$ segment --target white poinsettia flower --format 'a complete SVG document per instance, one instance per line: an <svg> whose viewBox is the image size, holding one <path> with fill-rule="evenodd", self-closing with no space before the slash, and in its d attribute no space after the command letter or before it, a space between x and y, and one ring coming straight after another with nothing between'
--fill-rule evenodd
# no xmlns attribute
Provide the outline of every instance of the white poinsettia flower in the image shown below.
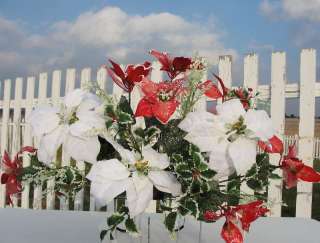
<svg viewBox="0 0 320 243"><path fill-rule="evenodd" d="M118 195L125 191L127 194L127 201L130 214L133 217L141 213L146 209L153 197L153 185L160 191L172 194L174 196L178 196L181 192L181 186L174 175L172 173L164 170L169 166L169 159L166 154L160 153L149 147L144 147L141 152L143 157L122 147L111 138L105 137L108 142L117 150L121 157L121 162L116 159L101 161L95 163L87 177L92 182L91 186L92 190L91 192L101 205L104 205L112 200Z"/></svg>
<svg viewBox="0 0 320 243"><path fill-rule="evenodd" d="M102 103L97 96L80 89L76 89L66 95L60 109L49 105L42 105L33 110L28 120L32 128L33 134L39 140L38 159L44 163L49 164L55 160L56 153L59 147L62 145L65 153L77 161L86 161L92 163L96 162L96 158L100 150L100 144L97 135L89 134L92 129L101 129L105 128L103 116L96 110Z"/></svg>
<svg viewBox="0 0 320 243"><path fill-rule="evenodd" d="M275 132L273 128L271 120L266 112L262 110L249 109L247 112L243 107L239 99L232 99L216 106L217 114L213 114L203 111L197 111L189 113L185 119L179 125L180 128L188 133L184 139L198 146L201 151L209 153L209 167L217 172L216 178L227 176L235 172L239 174L245 174L248 169L255 163L256 157L256 148L258 140L266 141L272 137Z"/></svg>

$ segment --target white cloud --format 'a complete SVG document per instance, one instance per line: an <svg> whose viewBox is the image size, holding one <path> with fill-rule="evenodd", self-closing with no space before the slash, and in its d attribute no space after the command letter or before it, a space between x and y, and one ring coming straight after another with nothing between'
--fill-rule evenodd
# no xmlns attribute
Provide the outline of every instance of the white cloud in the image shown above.
<svg viewBox="0 0 320 243"><path fill-rule="evenodd" d="M320 0L283 0L277 1L263 0L260 5L260 9L263 14L271 18L294 19L303 19L311 21L320 21L320 17L319 13L320 9Z"/></svg>
<svg viewBox="0 0 320 243"><path fill-rule="evenodd" d="M49 27L45 34L33 34L27 29L23 29L18 23L0 17L0 62L7 60L6 66L0 65L0 75L15 75L48 70L55 68L66 68L70 66L88 66L93 67L103 64L107 57L123 62L140 62L149 57L147 51L152 48L163 50L179 55L190 55L196 50L202 55L207 56L211 62L215 63L219 54L231 54L238 56L235 50L225 48L221 40L222 33L212 22L200 23L189 21L180 16L169 13L157 13L146 15L130 15L116 7L106 7L96 12L85 12L72 22L63 21L55 23Z"/></svg>

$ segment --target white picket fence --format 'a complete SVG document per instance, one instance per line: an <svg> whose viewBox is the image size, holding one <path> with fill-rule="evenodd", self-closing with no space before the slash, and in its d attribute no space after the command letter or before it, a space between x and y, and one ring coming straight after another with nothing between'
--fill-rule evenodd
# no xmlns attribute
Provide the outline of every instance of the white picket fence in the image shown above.
<svg viewBox="0 0 320 243"><path fill-rule="evenodd" d="M313 165L313 158L320 158L320 140L314 138L315 115L315 97L320 97L320 83L316 81L316 51L312 49L303 49L300 55L300 83L293 83L287 84L286 75L286 54L282 52L276 52L271 54L271 85L258 85L258 55L251 54L244 57L244 85L259 91L262 99L271 100L271 116L278 135L284 138L286 148L296 140L299 150L299 157L309 165ZM38 80L36 77L20 78L15 79L14 99L10 98L14 81L9 79L2 82L3 98L0 103L1 128L0 132L1 140L1 154L6 150L15 155L22 145L33 145L30 126L23 121L29 114L35 105L48 102L58 103L61 95L92 80L97 81L101 88L110 90L117 95L122 95L122 90L113 85L104 68L99 69L95 76L90 68L84 68L78 75L75 69L67 69L64 76L60 70L53 71L50 81L47 73L40 73ZM299 134L295 136L284 137L285 117L285 98L295 98L300 96L300 109ZM29 185L25 185L21 200L15 202L17 206L25 208L33 207L39 209L44 208L51 209L55 207L55 198L53 194L47 195L45 205L40 201L42 187L31 190ZM296 208L296 216L310 218L312 203L312 184L299 183ZM232 77L231 73L232 61L232 56L220 56L218 66L218 73L228 87L232 86ZM282 198L282 182L278 180L271 183L268 190L268 196L271 202L280 202ZM83 210L84 204L84 193L90 193L81 191L77 197L74 208L78 210ZM158 63L153 63L152 80L161 80L161 74ZM0 186L0 207L5 207L5 187ZM281 216L281 204L273 204L272 216ZM91 198L87 203L90 210L95 210L95 201ZM204 100L198 104L198 109L206 109L208 100ZM132 98L133 104L137 104L139 97L138 92L134 92ZM279 159L278 155L271 155L271 162L277 164ZM60 209L66 209L70 206L60 203ZM253 194L246 186L241 189ZM28 165L30 161L24 160L24 166ZM25 89L26 95L22 94Z"/></svg>

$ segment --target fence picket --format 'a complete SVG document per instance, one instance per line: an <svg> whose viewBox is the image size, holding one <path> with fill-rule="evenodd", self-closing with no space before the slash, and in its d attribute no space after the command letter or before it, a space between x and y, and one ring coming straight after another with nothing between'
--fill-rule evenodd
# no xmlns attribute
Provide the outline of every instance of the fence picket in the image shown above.
<svg viewBox="0 0 320 243"><path fill-rule="evenodd" d="M271 66L271 109L270 113L272 121L278 137L283 138L284 131L285 127L285 98L286 76L286 54L283 52L276 52L272 53ZM271 202L280 202L282 199L282 180L271 180L268 189L268 200ZM272 205L271 212L271 216L281 216L281 203L277 203ZM275 154L270 154L270 163L277 166L281 155ZM281 175L280 170L277 174Z"/></svg>
<svg viewBox="0 0 320 243"><path fill-rule="evenodd" d="M23 79L21 78L17 78L15 84L15 101L13 111L13 118L12 133L11 154L11 158L13 158L20 149L21 147L21 139L20 135L21 131L20 132L21 113L21 109L22 91ZM15 195L13 198L13 203L14 207L18 207L18 199Z"/></svg>
<svg viewBox="0 0 320 243"><path fill-rule="evenodd" d="M300 62L300 106L299 137L299 158L303 160L308 166L313 166L313 143L315 120L315 93L316 71L316 51L313 49L305 49L301 51ZM297 194L296 217L304 217L311 218L312 194L312 183L298 183L297 190Z"/></svg>
<svg viewBox="0 0 320 243"><path fill-rule="evenodd" d="M3 104L2 112L2 116L1 137L1 145L0 143L1 151L1 155L3 155L4 151L8 149L8 129L9 127L8 123L9 121L10 105L11 84L11 80L8 79L4 81ZM0 184L0 208L2 208L6 206L6 190L5 185Z"/></svg>
<svg viewBox="0 0 320 243"><path fill-rule="evenodd" d="M254 53L253 54L249 54L245 56L244 61L244 86L248 88L252 88L255 92L257 90L258 84L258 55ZM247 194L250 195L254 194L254 191L251 189L245 184L241 185L241 190L242 192Z"/></svg>
<svg viewBox="0 0 320 243"><path fill-rule="evenodd" d="M38 106L47 102L47 87L48 77L47 73L40 73L39 78L38 100ZM42 208L42 186L36 186L34 189L33 208L41 210ZM39 141L35 141L36 147L38 147Z"/></svg>
<svg viewBox="0 0 320 243"><path fill-rule="evenodd" d="M30 76L27 80L26 97L26 103L25 116L25 120L27 120L33 108L34 95L35 91L35 78ZM29 199L30 186L29 184L25 184L23 185L24 189L22 193L22 200L21 204L22 208L29 208L29 203L30 197ZM24 146L33 146L33 141L31 128L30 124L26 123L25 124L24 141ZM26 167L30 165L30 160L28 156L23 157L23 166Z"/></svg>

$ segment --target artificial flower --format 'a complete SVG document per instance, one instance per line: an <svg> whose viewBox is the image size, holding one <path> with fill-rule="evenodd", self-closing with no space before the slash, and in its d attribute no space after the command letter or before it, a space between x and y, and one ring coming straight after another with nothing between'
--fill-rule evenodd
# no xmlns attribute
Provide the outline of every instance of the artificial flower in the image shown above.
<svg viewBox="0 0 320 243"><path fill-rule="evenodd" d="M199 85L198 88L203 91L204 95L212 99L218 99L222 97L223 97L223 95L216 85L210 80L207 80Z"/></svg>
<svg viewBox="0 0 320 243"><path fill-rule="evenodd" d="M60 109L49 105L40 106L33 110L29 118L33 133L39 142L38 159L46 164L49 164L55 160L57 151L62 144L65 153L77 161L84 161L92 163L96 162L96 158L100 149L100 144L97 135L89 134L93 129L101 129L105 127L103 118L98 109L102 103L97 96L79 89L77 89L65 95L64 102Z"/></svg>
<svg viewBox="0 0 320 243"><path fill-rule="evenodd" d="M2 167L4 171L3 172L1 176L1 184L5 184L6 186L6 193L7 199L9 204L13 204L11 197L13 195L18 193L22 191L22 185L20 180L18 180L18 176L19 176L22 169L22 157L21 157L24 152L33 153L37 150L32 147L28 146L27 146L25 147L24 147L15 155L13 160L11 160L11 159L7 152L5 150L2 160Z"/></svg>
<svg viewBox="0 0 320 243"><path fill-rule="evenodd" d="M160 191L172 194L174 196L180 195L181 186L173 174L165 170L169 165L169 159L167 155L162 153L159 153L150 147L142 147L142 156L126 149L112 139L105 135L106 140L116 149L121 156L121 161L115 159L99 161L98 163L94 164L87 177L91 182L91 192L96 199L103 205L112 200L118 195L126 190L128 206L131 217L133 217L141 213L146 209L153 197L153 185Z"/></svg>
<svg viewBox="0 0 320 243"><path fill-rule="evenodd" d="M260 217L265 215L269 210L263 205L263 201L257 200L259 201L254 201L249 203L235 206L228 207L219 215L225 216L226 220L223 226L221 233L222 238L224 239L226 243L243 243L243 237L241 229L245 231L249 231L250 224ZM240 225L242 227L239 227L239 223Z"/></svg>
<svg viewBox="0 0 320 243"><path fill-rule="evenodd" d="M297 158L297 153L295 145L289 147L289 149L288 153L283 159L281 163L281 169L283 170L284 174L284 178L285 184L287 189L289 189L296 186L299 179L300 180L310 182L320 182L320 173L316 172L312 167L305 165L302 161Z"/></svg>
<svg viewBox="0 0 320 243"><path fill-rule="evenodd" d="M185 72L189 69L192 62L191 58L181 57L170 57L169 53L164 52L160 52L155 50L150 50L150 54L154 56L160 63L162 65L161 70L166 72L172 81L175 78L180 74Z"/></svg>
<svg viewBox="0 0 320 243"><path fill-rule="evenodd" d="M116 63L111 60L109 60L112 66L113 67L106 67L108 73L114 82L121 88L125 91L131 93L136 83L141 82L141 80L149 74L151 70L151 64L150 62L146 62L143 64L135 65L131 64L126 67L124 71L119 64Z"/></svg>
<svg viewBox="0 0 320 243"><path fill-rule="evenodd" d="M150 80L146 78L140 83L141 90L144 95L138 104L135 114L136 117L142 116L145 117L154 117L163 123L167 123L170 117L173 115L180 103L177 98L182 90L182 84L181 80L176 80L172 82L167 82L155 83Z"/></svg>
<svg viewBox="0 0 320 243"><path fill-rule="evenodd" d="M265 111L249 109L248 112L244 109L239 99L232 99L216 106L217 114L212 114L205 111L197 111L189 113L183 121L179 125L180 128L188 133L184 139L198 146L202 152L209 152L210 158L209 167L217 172L216 178L230 175L235 171L239 174L245 174L248 169L255 163L256 157L256 148L258 140L267 141L274 136L274 130L272 126L271 120Z"/></svg>
<svg viewBox="0 0 320 243"><path fill-rule="evenodd" d="M269 139L265 142L260 140L258 143L259 147L264 151L268 153L277 153L282 154L284 149L282 141L275 135Z"/></svg>

